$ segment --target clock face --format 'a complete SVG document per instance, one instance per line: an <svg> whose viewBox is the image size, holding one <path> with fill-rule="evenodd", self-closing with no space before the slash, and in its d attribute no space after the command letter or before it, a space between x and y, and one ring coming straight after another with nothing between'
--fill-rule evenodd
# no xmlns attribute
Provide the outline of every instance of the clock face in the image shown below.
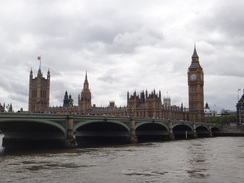
<svg viewBox="0 0 244 183"><path fill-rule="evenodd" d="M197 76L196 74L191 74L190 77L191 80L196 80Z"/></svg>

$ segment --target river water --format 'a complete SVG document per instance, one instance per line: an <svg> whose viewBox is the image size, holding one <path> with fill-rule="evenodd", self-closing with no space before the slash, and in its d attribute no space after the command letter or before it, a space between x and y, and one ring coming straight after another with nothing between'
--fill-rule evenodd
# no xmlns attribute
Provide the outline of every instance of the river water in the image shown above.
<svg viewBox="0 0 244 183"><path fill-rule="evenodd" d="M11 150L0 147L0 183L11 183L15 182L26 183L68 183L66 182L77 183L81 182L88 183L129 183L145 182L156 183L160 182L179 183L204 183L208 182L215 183L235 183L243 182L244 178L244 137L217 137L213 138L202 138L191 140L184 140L165 142L158 142L110 146L102 147L67 149L43 149L39 150L29 149L13 149Z"/></svg>

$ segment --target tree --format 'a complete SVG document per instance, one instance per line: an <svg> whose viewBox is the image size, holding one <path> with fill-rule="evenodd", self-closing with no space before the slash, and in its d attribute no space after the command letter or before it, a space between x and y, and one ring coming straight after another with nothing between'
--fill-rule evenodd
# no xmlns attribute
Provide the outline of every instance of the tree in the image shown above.
<svg viewBox="0 0 244 183"><path fill-rule="evenodd" d="M232 122L236 122L236 115L225 115L221 116L206 116L205 119L206 122L215 124L220 125L225 125L229 124L228 125Z"/></svg>

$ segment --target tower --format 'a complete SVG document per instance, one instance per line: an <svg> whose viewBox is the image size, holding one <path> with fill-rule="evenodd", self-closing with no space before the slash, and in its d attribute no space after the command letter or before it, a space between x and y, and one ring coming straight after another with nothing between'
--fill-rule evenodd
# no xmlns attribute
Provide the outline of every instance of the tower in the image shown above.
<svg viewBox="0 0 244 183"><path fill-rule="evenodd" d="M194 46L194 50L190 67L188 69L188 79L189 99L189 120L192 121L199 121L203 122L204 120L204 75L202 67L200 66L199 59L196 49L196 46Z"/></svg>
<svg viewBox="0 0 244 183"><path fill-rule="evenodd" d="M171 105L171 101L170 97L164 97L163 100L163 105L170 107Z"/></svg>
<svg viewBox="0 0 244 183"><path fill-rule="evenodd" d="M44 112L45 108L49 107L50 86L50 72L48 69L47 75L47 79L43 77L43 75L41 71L41 68L39 68L38 72L37 77L33 78L33 73L32 69L30 72L29 81L29 104L28 108L29 112L37 112L39 113Z"/></svg>
<svg viewBox="0 0 244 183"><path fill-rule="evenodd" d="M91 107L91 93L89 87L89 85L87 77L87 73L86 71L85 80L83 86L82 92L81 93L78 97L78 103L81 113L86 113L87 109L90 109Z"/></svg>
<svg viewBox="0 0 244 183"><path fill-rule="evenodd" d="M73 100L70 94L69 96L67 91L66 91L64 96L63 103L63 107L69 107L73 106Z"/></svg>

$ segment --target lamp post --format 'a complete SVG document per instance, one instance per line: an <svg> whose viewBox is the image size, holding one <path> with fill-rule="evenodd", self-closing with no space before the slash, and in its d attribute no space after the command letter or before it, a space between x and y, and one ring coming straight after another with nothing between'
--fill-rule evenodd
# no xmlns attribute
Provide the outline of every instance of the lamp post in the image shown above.
<svg viewBox="0 0 244 183"><path fill-rule="evenodd" d="M243 108L243 102L238 103L240 104L239 107L239 125L241 125L242 121L241 116Z"/></svg>
<svg viewBox="0 0 244 183"><path fill-rule="evenodd" d="M239 93L241 89L237 89L237 102L239 99Z"/></svg>
<svg viewBox="0 0 244 183"><path fill-rule="evenodd" d="M237 107L237 112L239 116L239 120L238 118L239 122L239 125L241 125L241 111L243 108L243 101L242 103L240 99L239 101L239 93L241 89L237 89L237 101L238 101L237 105L238 109Z"/></svg>

